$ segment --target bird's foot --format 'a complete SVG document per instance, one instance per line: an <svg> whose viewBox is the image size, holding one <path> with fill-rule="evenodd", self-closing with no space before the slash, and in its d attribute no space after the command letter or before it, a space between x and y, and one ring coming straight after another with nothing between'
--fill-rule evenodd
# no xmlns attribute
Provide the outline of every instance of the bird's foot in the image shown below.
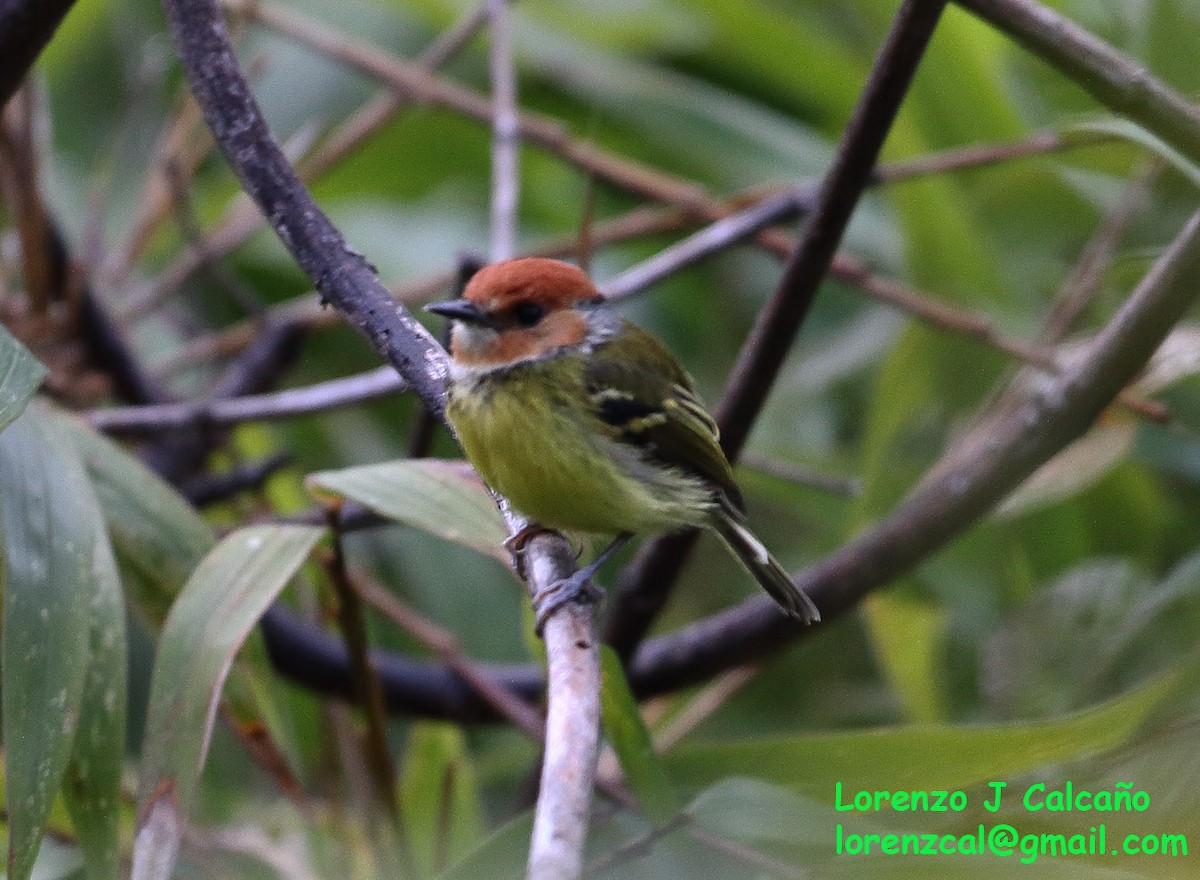
<svg viewBox="0 0 1200 880"><path fill-rule="evenodd" d="M548 533L552 531L536 523L531 523L505 539L503 545L513 558L514 567L519 577L523 580L528 580L525 562L525 554L528 543L539 534Z"/></svg>
<svg viewBox="0 0 1200 880"><path fill-rule="evenodd" d="M628 542L632 536L630 533L621 533L610 544L605 547L591 563L567 578L553 582L542 592L534 596L533 601L535 613L535 632L540 638L546 622L553 613L564 604L571 601L579 601L598 602L604 595L603 590L591 581L599 569L614 553Z"/></svg>
<svg viewBox="0 0 1200 880"><path fill-rule="evenodd" d="M564 605L573 602L599 603L604 595L604 590L593 583L592 578L594 572L589 565L568 577L553 582L533 597L532 602L535 613L535 634L541 638L546 623L550 617Z"/></svg>

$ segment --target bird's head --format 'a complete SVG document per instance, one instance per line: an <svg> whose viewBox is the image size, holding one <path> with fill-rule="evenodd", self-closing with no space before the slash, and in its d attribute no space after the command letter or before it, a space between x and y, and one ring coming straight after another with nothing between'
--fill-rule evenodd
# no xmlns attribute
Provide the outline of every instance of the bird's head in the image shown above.
<svg viewBox="0 0 1200 880"><path fill-rule="evenodd" d="M496 263L479 270L468 283L461 298L426 306L427 310L454 320L450 351L457 367L474 371L487 371L543 357L562 350L587 345L608 334L611 323L602 307L604 300L587 276L577 267L553 259L523 258Z"/></svg>

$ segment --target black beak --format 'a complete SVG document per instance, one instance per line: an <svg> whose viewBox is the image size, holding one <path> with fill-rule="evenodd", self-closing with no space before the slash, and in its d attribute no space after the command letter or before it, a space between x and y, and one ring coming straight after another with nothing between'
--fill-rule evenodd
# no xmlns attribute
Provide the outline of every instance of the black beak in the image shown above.
<svg viewBox="0 0 1200 880"><path fill-rule="evenodd" d="M455 299L443 302L429 304L424 307L426 311L451 319L474 325L491 328L495 326L490 316L475 303L462 299Z"/></svg>

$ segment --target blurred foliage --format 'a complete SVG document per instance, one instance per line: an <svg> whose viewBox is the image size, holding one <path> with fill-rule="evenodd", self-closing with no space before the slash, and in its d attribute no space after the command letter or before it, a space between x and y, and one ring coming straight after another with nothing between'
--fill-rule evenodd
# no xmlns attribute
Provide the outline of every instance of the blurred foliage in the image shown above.
<svg viewBox="0 0 1200 880"><path fill-rule="evenodd" d="M992 515L882 594L769 661L735 688L718 682L652 702L639 717L618 670L609 668L604 721L643 811L599 803L588 855L612 877L828 877L1183 877L1178 858L1081 856L1013 866L1013 859L836 857L835 825L855 834L909 831L962 835L1005 820L1024 833L1079 834L1108 819L1110 835L1188 832L1199 845L1197 643L1200 639L1200 387L1194 358L1180 358L1153 390L1173 416L1166 426L1117 411ZM527 661L522 592L479 535L492 535L478 492L449 467L382 465L407 455L418 408L403 398L233 431L217 468L285 450L291 462L261 490L197 513L125 451L37 404L19 416L41 375L34 359L5 333L0 350L0 442L4 559L4 753L11 877L25 880L42 823L48 823L34 877L116 876L104 840L119 833L125 862L132 846L135 783L74 792L74 831L52 782L119 754L137 771L153 666L156 712L182 712L184 750L156 756L155 771L208 746L206 687L173 711L165 700L188 680L192 660L152 649L171 602L191 576L216 602L224 577L216 532L313 504L305 480L404 522L347 536L349 560L455 636L465 654L486 661ZM522 0L513 10L522 107L557 118L573 136L720 194L813 178L825 169L897 4L769 0ZM176 875L199 878L505 877L521 873L529 835L528 784L539 750L512 730L393 718L388 727L406 817L394 836L374 817L355 713L277 679L253 637L233 668ZM1142 179L1157 143L1119 126L1076 85L953 5L946 13L884 151L888 161L1085 124L1124 133L1123 139L888 184L870 191L856 215L845 246L878 272L988 318L1005 337L1031 339L1094 232ZM125 278L97 271L126 242L161 131L183 106L181 79L155 0L80 0L37 67L46 141L40 177L50 211L152 372L182 396L203 393L223 363L179 359L184 346L311 289L282 247L265 229L136 319L122 310L188 247L187 224L167 218ZM749 443L756 456L855 480L852 497L815 489L745 465L738 469L756 529L788 567L811 563L886 513L1017 370L979 340L908 318L840 281L826 283ZM313 184L314 194L389 285L402 291L486 248L490 132L483 124L418 104ZM747 244L673 275L625 309L673 346L710 402L716 400L743 338L780 274L777 260ZM265 113L281 141L301 142L347 118L376 88L358 75L255 24L235 28ZM1051 4L1188 95L1199 89L1200 6L1192 0L1059 0ZM1099 328L1196 206L1195 170L1166 163L1105 268L1073 335ZM519 228L524 245L577 235L591 191L596 222L619 216L638 202L543 150L523 147ZM465 0L358 0L336 6L299 0L289 5L354 38L411 58L473 7ZM1147 812L1106 816L979 810L997 779L1015 793L1036 782L1109 790L1122 781L1150 794ZM715 545L701 543L659 628L665 631L744 598L754 587ZM961 814L836 813L834 785L852 790L962 788L971 806ZM285 382L297 386L376 366L375 356L348 328L312 331ZM188 180L186 211L202 229L218 223L238 191L226 165L208 150ZM130 611L128 690L102 634L120 630L105 598L115 563ZM604 279L671 242L664 232L596 249L592 271ZM320 570L302 568L284 600L315 620L330 618L333 600ZM480 35L444 69L445 76L487 93L487 40ZM367 619L373 645L425 654L410 634L374 613ZM129 705L129 733L94 723L106 696ZM13 235L4 234L2 302L20 286ZM43 626L56 651L16 657L17 631L34 647ZM215 638L206 663L230 662L235 645ZM653 824L685 802L684 817L658 839ZM44 566L73 574L43 596ZM454 459L455 444L439 431L431 455ZM300 562L292 555L272 572L285 580ZM189 150L206 141L198 124L186 132Z"/></svg>

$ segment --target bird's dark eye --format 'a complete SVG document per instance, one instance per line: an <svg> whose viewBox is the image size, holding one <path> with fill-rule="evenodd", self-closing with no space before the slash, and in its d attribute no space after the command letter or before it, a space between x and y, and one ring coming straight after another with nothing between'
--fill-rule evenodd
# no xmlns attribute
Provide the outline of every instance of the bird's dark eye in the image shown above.
<svg viewBox="0 0 1200 880"><path fill-rule="evenodd" d="M525 327L533 327L541 320L544 315L544 308L536 303L526 302L516 306L513 311L513 317L518 324Z"/></svg>

